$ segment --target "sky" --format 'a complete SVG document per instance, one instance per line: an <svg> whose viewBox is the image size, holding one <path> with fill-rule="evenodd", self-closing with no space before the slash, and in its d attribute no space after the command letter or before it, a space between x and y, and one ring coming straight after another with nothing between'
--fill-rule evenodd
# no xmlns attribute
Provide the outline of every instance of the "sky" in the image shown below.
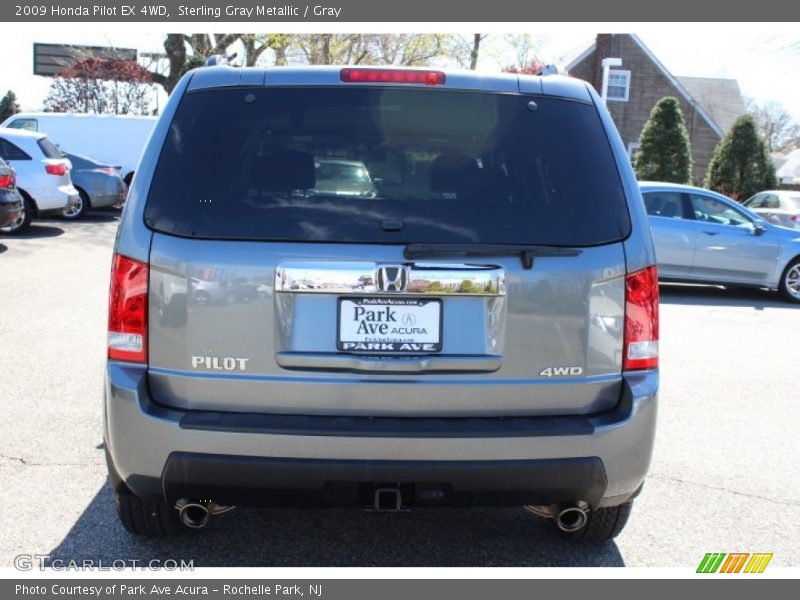
<svg viewBox="0 0 800 600"><path fill-rule="evenodd" d="M483 70L496 70L514 60L515 52L508 42L506 32L529 33L535 41L537 55L546 62L564 62L590 43L598 30L636 33L666 67L676 76L725 77L737 79L743 94L762 102L777 100L800 122L800 33L796 24L749 24L745 27L733 24L594 24L556 24L540 23L524 26L517 24L493 24L479 67ZM44 27L22 26L0 37L0 56L5 57L0 72L0 95L13 88L24 110L39 110L49 87L49 78L32 75L32 43L38 42L112 46L134 48L142 52L163 52L164 31L184 29L177 24L141 25L136 32L128 25L90 24ZM435 24L407 24L375 24L373 31L411 31L440 31ZM341 32L369 26L337 24ZM250 23L230 30L253 30L255 23ZM162 105L166 97L161 92L158 102ZM287 31L293 26L283 25Z"/></svg>

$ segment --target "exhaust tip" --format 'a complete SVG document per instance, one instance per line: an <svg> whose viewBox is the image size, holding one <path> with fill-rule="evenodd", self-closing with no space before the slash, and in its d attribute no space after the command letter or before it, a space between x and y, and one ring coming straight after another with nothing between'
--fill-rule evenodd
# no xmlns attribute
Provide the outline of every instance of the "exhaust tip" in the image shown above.
<svg viewBox="0 0 800 600"><path fill-rule="evenodd" d="M179 511L179 516L182 523L188 527L198 529L205 527L209 521L210 515L208 508L205 505L197 503L189 503L182 505Z"/></svg>
<svg viewBox="0 0 800 600"><path fill-rule="evenodd" d="M578 531L587 525L588 521L588 515L586 510L576 506L566 508L560 511L557 515L555 519L557 527L563 532L570 533Z"/></svg>

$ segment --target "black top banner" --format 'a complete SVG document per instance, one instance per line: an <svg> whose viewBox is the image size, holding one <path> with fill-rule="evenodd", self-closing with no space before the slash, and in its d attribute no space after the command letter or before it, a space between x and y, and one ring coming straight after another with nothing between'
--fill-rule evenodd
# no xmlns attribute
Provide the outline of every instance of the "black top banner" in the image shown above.
<svg viewBox="0 0 800 600"><path fill-rule="evenodd" d="M525 22L561 21L592 22L783 22L800 20L800 3L792 3L785 0L762 0L758 2L707 0L612 0L576 2L551 2L524 0L409 0L393 1L361 0L322 0L318 2L303 2L267 3L256 0L209 0L191 3L179 0L134 4L135 0L99 0L92 1L72 0L16 1L0 3L0 20L7 22L249 22L257 23L284 22ZM676 40L688 43L676 28Z"/></svg>

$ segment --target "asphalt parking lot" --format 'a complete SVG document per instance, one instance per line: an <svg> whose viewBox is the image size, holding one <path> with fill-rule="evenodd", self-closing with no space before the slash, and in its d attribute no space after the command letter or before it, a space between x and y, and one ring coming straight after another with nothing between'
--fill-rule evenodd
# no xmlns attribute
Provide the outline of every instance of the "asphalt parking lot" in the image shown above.
<svg viewBox="0 0 800 600"><path fill-rule="evenodd" d="M108 275L117 214L98 213L81 222L38 221L24 237L0 236L0 407L2 414L0 458L0 566L12 566L14 555L38 553L66 560L103 559L193 559L195 566L678 566L694 568L706 552L773 552L772 566L800 565L800 479L797 475L800 441L798 434L800 306L795 307L766 292L700 287L662 286L662 379L658 439L650 475L626 529L615 542L593 548L561 542L546 523L521 509L423 510L398 514L376 514L353 510L302 511L238 509L215 519L208 528L170 540L140 540L126 533L116 519L103 457L101 425L101 395Z"/></svg>

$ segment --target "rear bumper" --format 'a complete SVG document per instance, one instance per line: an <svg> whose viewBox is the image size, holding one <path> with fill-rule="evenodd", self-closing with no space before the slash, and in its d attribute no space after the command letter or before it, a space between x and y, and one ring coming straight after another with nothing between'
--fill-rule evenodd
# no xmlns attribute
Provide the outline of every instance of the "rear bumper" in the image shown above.
<svg viewBox="0 0 800 600"><path fill-rule="evenodd" d="M61 186L43 187L34 191L35 195L34 198L40 216L54 215L62 212L79 201L79 196L77 190L71 185L59 185Z"/></svg>
<svg viewBox="0 0 800 600"><path fill-rule="evenodd" d="M105 394L105 437L113 478L125 482L137 495L159 495L171 503L180 498L210 498L221 504L281 505L366 504L376 486L400 486L404 497L418 504L489 505L546 504L584 500L594 507L622 503L640 488L650 462L656 418L658 374L652 371L626 375L622 401L615 410L596 415L571 417L437 419L301 417L180 411L153 403L148 396L146 369L113 361L107 366Z"/></svg>
<svg viewBox="0 0 800 600"><path fill-rule="evenodd" d="M127 192L127 187L121 179L108 177L101 183L96 185L88 185L84 187L90 198L92 208L105 208L117 206L123 204L126 198Z"/></svg>
<svg viewBox="0 0 800 600"><path fill-rule="evenodd" d="M124 196L118 193L114 194L110 193L104 193L90 196L92 208L107 208L116 206L124 202Z"/></svg>
<svg viewBox="0 0 800 600"><path fill-rule="evenodd" d="M23 204L20 196L17 201L0 201L0 228L8 225L20 217L23 211Z"/></svg>

